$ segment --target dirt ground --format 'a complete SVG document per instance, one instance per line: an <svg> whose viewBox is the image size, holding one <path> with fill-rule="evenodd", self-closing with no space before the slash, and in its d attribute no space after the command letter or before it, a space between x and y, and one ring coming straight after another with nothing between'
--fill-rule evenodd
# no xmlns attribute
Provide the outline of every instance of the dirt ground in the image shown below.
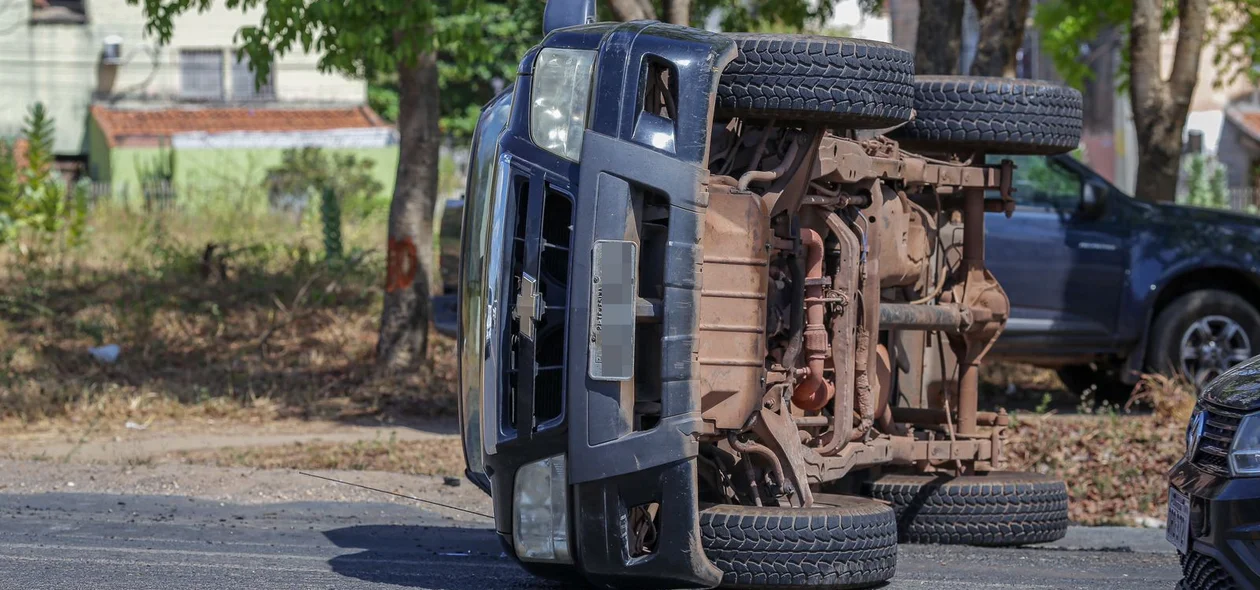
<svg viewBox="0 0 1260 590"><path fill-rule="evenodd" d="M462 452L453 420L418 421L404 426L366 426L327 421L277 421L259 425L156 422L137 428L122 428L108 434L88 435L66 430L49 430L11 435L0 440L0 471L6 474L0 485L0 493L76 492L151 495L184 495L234 503L260 503L302 501L371 501L416 504L415 501L302 475L300 469L331 478L441 502L481 512L489 512L488 498L456 473L462 472Z"/></svg>

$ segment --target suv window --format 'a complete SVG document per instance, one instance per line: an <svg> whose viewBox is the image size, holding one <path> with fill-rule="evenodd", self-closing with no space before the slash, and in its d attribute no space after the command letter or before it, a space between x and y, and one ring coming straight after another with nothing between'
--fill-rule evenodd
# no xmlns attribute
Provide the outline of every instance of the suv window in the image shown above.
<svg viewBox="0 0 1260 590"><path fill-rule="evenodd" d="M1061 211L1074 211L1079 207L1082 195L1083 181L1080 175L1049 158L1042 156L1013 156L1006 158L1012 160L1016 166L1013 182L1016 191L1013 197L1018 205L1053 209Z"/></svg>

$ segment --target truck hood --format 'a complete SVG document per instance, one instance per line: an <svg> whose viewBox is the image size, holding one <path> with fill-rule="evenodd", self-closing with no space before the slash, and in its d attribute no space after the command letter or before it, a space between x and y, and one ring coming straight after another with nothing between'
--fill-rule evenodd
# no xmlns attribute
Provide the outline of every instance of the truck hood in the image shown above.
<svg viewBox="0 0 1260 590"><path fill-rule="evenodd" d="M1201 399L1217 405L1246 412L1260 409L1260 355L1233 368L1220 376L1206 387L1201 394Z"/></svg>

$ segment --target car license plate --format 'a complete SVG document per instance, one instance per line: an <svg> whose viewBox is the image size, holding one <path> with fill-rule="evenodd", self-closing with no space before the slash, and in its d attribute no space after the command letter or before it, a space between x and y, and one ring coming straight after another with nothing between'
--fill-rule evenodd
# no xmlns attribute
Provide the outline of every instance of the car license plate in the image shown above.
<svg viewBox="0 0 1260 590"><path fill-rule="evenodd" d="M1189 498L1175 489L1169 488L1169 504L1166 534L1166 539L1183 553L1188 553L1190 538L1190 507Z"/></svg>
<svg viewBox="0 0 1260 590"><path fill-rule="evenodd" d="M590 308L589 376L593 379L607 381L626 381L633 378L636 317L636 305L637 245L631 241L599 240L594 243L592 251L592 282Z"/></svg>

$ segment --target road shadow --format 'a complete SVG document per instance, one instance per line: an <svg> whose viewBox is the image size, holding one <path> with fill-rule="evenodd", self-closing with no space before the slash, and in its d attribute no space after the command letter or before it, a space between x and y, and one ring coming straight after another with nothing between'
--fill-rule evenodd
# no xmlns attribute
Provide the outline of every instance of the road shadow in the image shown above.
<svg viewBox="0 0 1260 590"><path fill-rule="evenodd" d="M439 590L464 590L475 585L486 588L568 590L581 587L558 584L530 576L505 554L496 534L492 530L454 527L399 525L360 525L325 531L324 536L337 547L362 549L357 553L338 556L328 561L331 569L340 575L370 582Z"/></svg>

